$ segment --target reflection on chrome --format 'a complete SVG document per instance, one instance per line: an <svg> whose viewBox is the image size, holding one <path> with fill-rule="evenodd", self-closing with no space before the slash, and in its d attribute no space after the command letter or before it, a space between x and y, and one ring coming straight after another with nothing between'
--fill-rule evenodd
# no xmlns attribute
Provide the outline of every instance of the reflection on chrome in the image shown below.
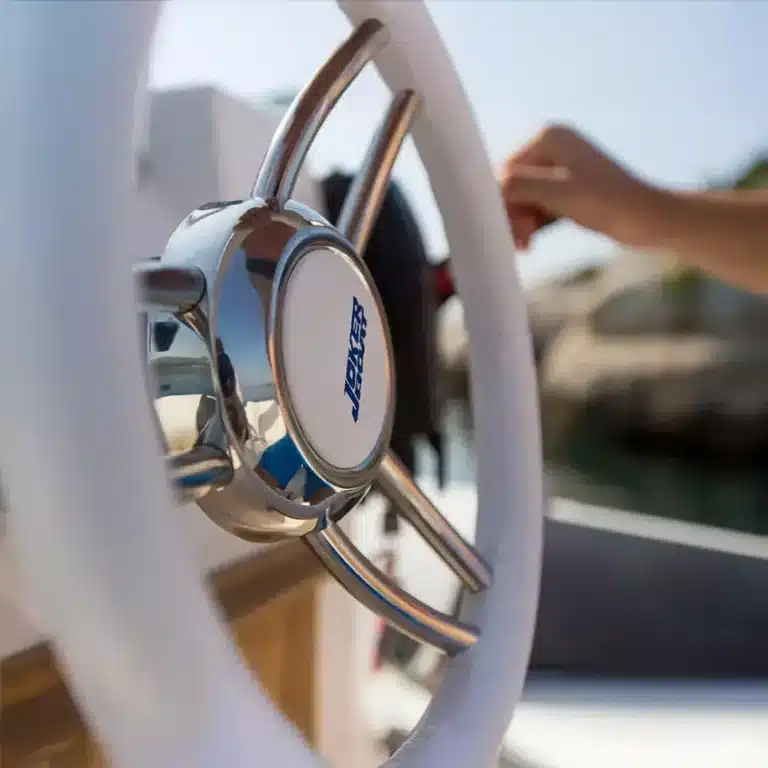
<svg viewBox="0 0 768 768"><path fill-rule="evenodd" d="M178 275L203 275L204 295L196 302L178 303L182 311L168 312L169 290L148 292L147 351L157 422L167 455L172 482L183 499L194 500L223 527L248 539L262 540L306 533L323 514L338 515L362 495L364 485L343 493L332 488L309 463L287 428L285 411L278 402L279 381L274 376L268 353L270 312L279 261L290 251L289 242L299 232L328 232L328 225L318 214L298 204L290 203L279 213L257 200L207 205L186 218L170 238L161 262L150 262L135 269L139 280L155 288L158 275L171 275L179 285ZM159 296L159 307L152 307L152 298ZM187 297L188 284L181 283Z"/></svg>

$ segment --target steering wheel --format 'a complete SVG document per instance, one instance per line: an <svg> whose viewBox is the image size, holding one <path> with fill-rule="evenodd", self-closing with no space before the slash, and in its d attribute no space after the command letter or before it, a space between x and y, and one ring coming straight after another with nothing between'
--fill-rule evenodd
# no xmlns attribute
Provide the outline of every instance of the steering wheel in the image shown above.
<svg viewBox="0 0 768 768"><path fill-rule="evenodd" d="M542 536L542 474L532 349L503 206L467 99L425 6L419 2L351 2L340 3L354 30L296 99L275 134L249 200L204 204L180 224L159 261L131 251L135 125L159 3L3 2L0 14L0 100L11 112L0 129L0 187L4 213L0 236L0 342L6 364L0 381L1 463L10 511L9 526L22 568L77 700L117 766L313 766L318 759L280 717L243 667L178 531L171 507L180 500L195 500L209 517L236 536L258 541L302 536L354 596L414 637L442 648L452 656L439 691L411 739L390 762L402 766L491 766L523 686L535 623ZM445 224L469 331L478 457L479 511L475 550L433 507L387 449L392 424L394 375L389 333L378 293L360 258L400 146L411 125ZM338 229L290 197L307 148L340 95L373 58L394 97L343 210ZM472 591L459 619L440 614L391 584L344 536L337 522L356 507L374 481L399 502L409 519ZM137 285L147 343L136 343Z"/></svg>

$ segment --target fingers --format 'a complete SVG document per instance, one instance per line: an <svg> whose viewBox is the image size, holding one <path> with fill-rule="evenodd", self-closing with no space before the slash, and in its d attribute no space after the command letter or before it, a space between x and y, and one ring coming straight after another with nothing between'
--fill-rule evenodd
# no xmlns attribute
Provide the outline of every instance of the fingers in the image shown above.
<svg viewBox="0 0 768 768"><path fill-rule="evenodd" d="M579 140L579 135L566 126L552 125L547 127L522 149L508 158L502 170L500 181L502 192L517 248L525 250L536 232L554 222L568 211L568 198L573 192L573 181L569 167L569 158Z"/></svg>
<svg viewBox="0 0 768 768"><path fill-rule="evenodd" d="M553 167L518 166L505 168L506 172L501 181L502 192L515 241L516 247L523 250L527 249L534 234L544 227L556 221L563 212L571 177L566 168Z"/></svg>
<svg viewBox="0 0 768 768"><path fill-rule="evenodd" d="M508 167L501 181L502 191L505 201L509 204L527 205L543 209L547 212L555 215L559 214L558 208L562 205L562 201L569 191L572 178L570 171L566 168L557 166L551 167L521 166Z"/></svg>
<svg viewBox="0 0 768 768"><path fill-rule="evenodd" d="M513 205L507 205L507 213L514 239L516 248L520 250L527 250L534 235L543 228L555 222L556 218L549 216L536 208L528 206Z"/></svg>
<svg viewBox="0 0 768 768"><path fill-rule="evenodd" d="M507 212L509 222L512 233L515 246L518 250L526 250L530 247L530 242L536 230L535 217L524 212L520 212L508 207Z"/></svg>
<svg viewBox="0 0 768 768"><path fill-rule="evenodd" d="M507 159L504 170L509 170L519 166L550 166L566 164L567 157L574 144L580 140L579 134L569 127L557 124L553 124L546 127L541 131L526 145Z"/></svg>

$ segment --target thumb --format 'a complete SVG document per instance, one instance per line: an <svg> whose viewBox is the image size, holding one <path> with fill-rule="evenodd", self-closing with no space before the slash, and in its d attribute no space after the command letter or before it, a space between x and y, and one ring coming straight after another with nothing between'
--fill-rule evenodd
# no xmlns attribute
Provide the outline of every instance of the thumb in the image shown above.
<svg viewBox="0 0 768 768"><path fill-rule="evenodd" d="M516 165L506 168L501 180L501 187L504 199L508 206L533 206L552 214L561 214L564 201L571 185L571 175L568 169L558 166L545 167L539 166Z"/></svg>

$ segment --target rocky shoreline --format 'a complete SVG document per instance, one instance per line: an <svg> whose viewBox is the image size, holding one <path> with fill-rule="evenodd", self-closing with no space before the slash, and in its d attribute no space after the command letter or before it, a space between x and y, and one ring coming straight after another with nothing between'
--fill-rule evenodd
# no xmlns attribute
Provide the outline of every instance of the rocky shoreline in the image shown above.
<svg viewBox="0 0 768 768"><path fill-rule="evenodd" d="M603 267L593 269L531 289L528 296L529 316L540 385L543 428L548 440L558 440L576 419L586 418L608 437L663 452L692 452L721 459L747 460L768 458L768 299L733 288L649 254L623 253ZM466 340L457 339L455 332L442 343L449 396L468 396Z"/></svg>

